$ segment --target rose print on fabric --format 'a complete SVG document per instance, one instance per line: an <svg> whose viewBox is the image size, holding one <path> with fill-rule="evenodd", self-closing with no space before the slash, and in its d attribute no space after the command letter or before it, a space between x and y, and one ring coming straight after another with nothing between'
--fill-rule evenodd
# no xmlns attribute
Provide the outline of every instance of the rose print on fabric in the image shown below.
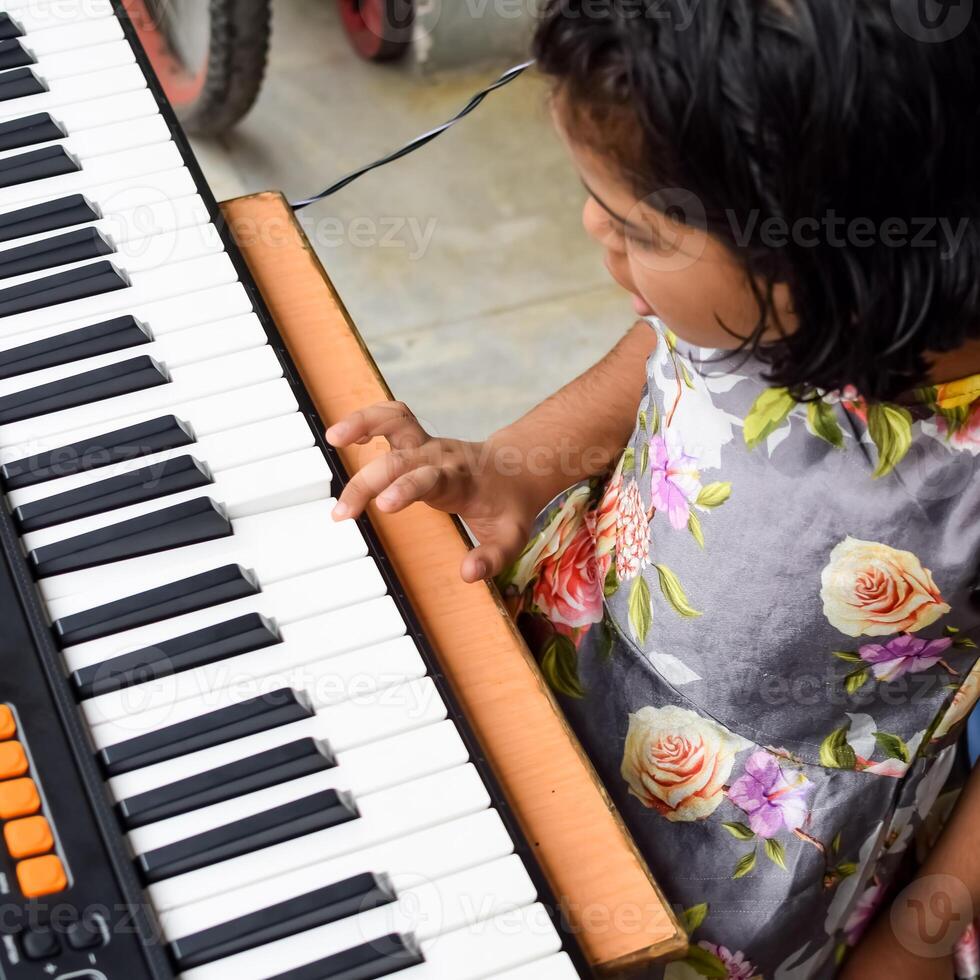
<svg viewBox="0 0 980 980"><path fill-rule="evenodd" d="M950 606L944 602L931 574L913 553L896 549L884 544L847 537L832 550L829 563L821 573L821 594L826 618L834 627L847 636L885 636L900 632L915 632L935 622L950 611Z"/></svg>
<svg viewBox="0 0 980 980"><path fill-rule="evenodd" d="M658 708L647 706L630 715L621 771L631 794L644 806L654 810L672 822L687 822L703 820L710 816L724 799L724 786L731 773L736 754L749 745L746 741L717 723L685 708L670 706Z"/></svg>
<svg viewBox="0 0 980 980"><path fill-rule="evenodd" d="M960 381L921 389L921 397L934 410L935 418L923 422L922 428L925 433L940 441L952 450L976 455L980 454L980 378L976 376Z"/></svg>

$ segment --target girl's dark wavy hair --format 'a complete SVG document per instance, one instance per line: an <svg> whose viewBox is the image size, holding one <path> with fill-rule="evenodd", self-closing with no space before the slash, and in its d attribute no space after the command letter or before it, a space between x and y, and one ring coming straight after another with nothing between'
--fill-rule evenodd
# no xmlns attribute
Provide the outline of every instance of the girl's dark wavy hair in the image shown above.
<svg viewBox="0 0 980 980"><path fill-rule="evenodd" d="M703 203L707 229L728 245L744 264L760 305L759 326L742 347L767 363L770 380L803 398L850 384L871 399L892 399L927 380L926 352L949 352L980 335L980 10L957 36L938 44L918 40L898 24L895 8L913 25L919 0L548 0L534 39L538 65L555 81L558 109L571 136L613 161L640 199L663 188L684 188ZM795 240L768 246L759 231L771 217L791 229L799 219L833 219L870 219L876 229L889 228L887 244L877 233L870 245ZM800 327L790 335L762 342L776 283L786 283ZM894 244L898 228L887 219L904 220L913 235L922 231L913 221L946 219L954 229L967 222L957 249L934 227L931 246ZM742 236L754 218L749 242Z"/></svg>

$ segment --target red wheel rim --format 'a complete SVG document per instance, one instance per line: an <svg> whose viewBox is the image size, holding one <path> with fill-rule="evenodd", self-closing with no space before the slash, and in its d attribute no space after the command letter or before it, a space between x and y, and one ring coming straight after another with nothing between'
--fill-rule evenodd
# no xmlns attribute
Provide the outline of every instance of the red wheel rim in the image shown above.
<svg viewBox="0 0 980 980"><path fill-rule="evenodd" d="M147 5L146 0L121 0L135 28L152 66L171 104L177 109L189 106L196 102L204 87L207 75L207 62L190 69L173 49L163 29Z"/></svg>
<svg viewBox="0 0 980 980"><path fill-rule="evenodd" d="M374 60L393 57L402 52L410 43L413 5L406 0L344 0L338 0L342 23L355 50L364 58Z"/></svg>

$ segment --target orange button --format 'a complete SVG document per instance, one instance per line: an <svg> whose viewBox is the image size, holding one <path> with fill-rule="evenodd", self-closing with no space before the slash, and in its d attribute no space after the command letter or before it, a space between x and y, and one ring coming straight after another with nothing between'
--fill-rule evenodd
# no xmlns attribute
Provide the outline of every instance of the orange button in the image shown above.
<svg viewBox="0 0 980 980"><path fill-rule="evenodd" d="M32 815L40 809L40 800L36 785L31 778L23 778L0 783L0 819L7 820Z"/></svg>
<svg viewBox="0 0 980 980"><path fill-rule="evenodd" d="M35 816L11 821L4 826L3 832L9 853L15 859L27 858L47 853L53 849L54 843L52 832L47 820L42 816Z"/></svg>
<svg viewBox="0 0 980 980"><path fill-rule="evenodd" d="M5 705L0 705L0 740L5 740L13 737L16 733L16 722L13 713L9 707Z"/></svg>
<svg viewBox="0 0 980 980"><path fill-rule="evenodd" d="M21 743L17 741L0 742L0 780L9 779L25 775L28 770L28 762L25 752Z"/></svg>
<svg viewBox="0 0 980 980"><path fill-rule="evenodd" d="M23 895L29 899L41 897L63 891L67 886L67 877L61 861L56 855L47 855L20 862L16 869L18 879Z"/></svg>

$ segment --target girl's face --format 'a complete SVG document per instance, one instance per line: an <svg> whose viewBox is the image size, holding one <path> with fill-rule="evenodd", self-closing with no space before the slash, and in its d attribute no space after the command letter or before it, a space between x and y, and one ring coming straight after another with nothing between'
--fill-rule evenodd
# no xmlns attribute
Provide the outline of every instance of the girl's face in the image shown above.
<svg viewBox="0 0 980 980"><path fill-rule="evenodd" d="M679 190L660 191L641 201L596 153L563 134L589 196L582 215L586 231L605 250L605 264L612 278L632 295L638 316L658 316L678 337L697 346L719 349L734 349L755 330L760 310L745 273L732 252L715 237L677 219L676 215L696 216L700 205L694 196ZM773 302L785 333L791 332L795 324L785 286L776 286Z"/></svg>

